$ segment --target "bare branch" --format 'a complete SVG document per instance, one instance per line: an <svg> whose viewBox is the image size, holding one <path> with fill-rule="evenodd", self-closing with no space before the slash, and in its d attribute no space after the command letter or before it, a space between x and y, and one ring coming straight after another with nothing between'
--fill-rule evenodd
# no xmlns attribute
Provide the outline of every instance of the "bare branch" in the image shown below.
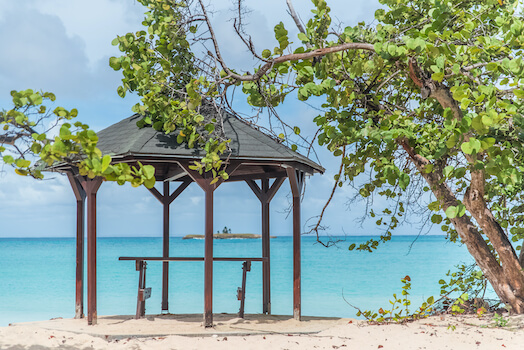
<svg viewBox="0 0 524 350"><path fill-rule="evenodd" d="M306 32L296 12L295 11L291 0L286 0L286 1L289 11L290 16L292 17L297 27L300 32L306 34Z"/></svg>
<svg viewBox="0 0 524 350"><path fill-rule="evenodd" d="M276 58L261 66L257 73L242 76L234 73L227 69L226 72L233 78L242 81L255 81L260 79L264 75L276 64L291 61L305 60L325 55L330 53L334 53L347 50L356 50L361 49L363 50L374 51L374 47L372 44L364 43L344 43L344 44L333 46L334 47L320 48L306 53L290 54L281 56Z"/></svg>
<svg viewBox="0 0 524 350"><path fill-rule="evenodd" d="M376 90L376 92L380 91L380 89L388 83L398 74L403 70L398 70L390 76L381 83Z"/></svg>
<svg viewBox="0 0 524 350"><path fill-rule="evenodd" d="M340 177L341 177L344 166L344 164L341 160L341 162L338 174L338 179L335 183L332 189L330 196L322 209L322 210L315 225L309 232L314 232L316 233L317 241L318 242L324 245L324 243L320 240L319 233L318 231L321 226L321 222L322 222L325 211L330 203L332 199L340 181ZM346 147L344 144L343 149L342 160L343 160L346 154Z"/></svg>
<svg viewBox="0 0 524 350"><path fill-rule="evenodd" d="M482 62L478 63L468 66L462 68L460 69L466 71L470 71L470 70L486 66L490 63L500 63L504 60L496 60L498 61L488 62Z"/></svg>

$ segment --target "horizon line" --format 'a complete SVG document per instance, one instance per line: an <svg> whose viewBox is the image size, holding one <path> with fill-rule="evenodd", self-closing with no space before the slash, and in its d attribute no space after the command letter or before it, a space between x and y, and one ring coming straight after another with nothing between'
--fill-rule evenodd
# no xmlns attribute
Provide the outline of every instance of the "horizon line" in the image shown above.
<svg viewBox="0 0 524 350"><path fill-rule="evenodd" d="M45 238L56 239L76 239L76 236L0 236L0 239L41 239ZM327 237L325 238L334 237L379 237L381 234L360 234L356 235L347 234L343 235L321 235L321 237ZM162 239L162 236L97 236L97 239L102 238L158 238ZM391 236L402 237L414 237L421 236L419 237L432 236L447 236L444 234L442 234L426 234L422 235L414 234L394 234ZM281 235L275 234L274 237L293 237L293 234L285 234ZM306 234L302 234L301 237L311 237L315 238L317 236ZM182 238L186 236L176 236L168 236L171 238ZM253 238L256 239L262 239L260 238ZM242 239L241 237L236 239Z"/></svg>

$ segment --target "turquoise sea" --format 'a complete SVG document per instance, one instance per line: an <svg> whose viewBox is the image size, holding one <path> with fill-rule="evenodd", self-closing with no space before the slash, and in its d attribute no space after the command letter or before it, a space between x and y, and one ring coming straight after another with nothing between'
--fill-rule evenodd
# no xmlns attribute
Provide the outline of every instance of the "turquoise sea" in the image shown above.
<svg viewBox="0 0 524 350"><path fill-rule="evenodd" d="M366 241L369 237L339 237L344 240L334 247L326 248L316 243L314 237L305 236L302 240L302 315L354 317L356 312L346 301L363 309L376 309L388 305L393 293L399 293L402 286L400 279L409 274L412 281L412 301L414 305L430 296L439 294L438 280L456 265L473 261L464 246L447 242L443 236L396 236L373 253L347 251L349 244ZM2 292L0 299L0 327L15 322L43 320L55 317L74 317L75 271L75 240L60 238L2 238L0 242L0 255L2 263L0 270L0 284ZM161 238L98 238L98 315L134 314L136 309L136 295L138 276L133 261L118 261L118 256L160 256L162 249ZM170 264L169 312L174 313L201 313L203 309L203 289L204 275L203 262L178 262ZM272 314L292 314L292 237L278 237L271 240L271 264ZM237 313L239 306L235 291L241 284L241 262L214 262L214 312ZM260 239L248 240L233 239L229 240L215 240L214 246L215 256L241 256L252 257L261 255L261 243ZM246 313L262 313L261 277L261 263L254 262L247 278L246 297ZM161 312L161 263L151 262L148 266L147 285L152 288L152 295L146 305L146 314L157 314ZM205 241L171 238L171 256L203 256Z"/></svg>

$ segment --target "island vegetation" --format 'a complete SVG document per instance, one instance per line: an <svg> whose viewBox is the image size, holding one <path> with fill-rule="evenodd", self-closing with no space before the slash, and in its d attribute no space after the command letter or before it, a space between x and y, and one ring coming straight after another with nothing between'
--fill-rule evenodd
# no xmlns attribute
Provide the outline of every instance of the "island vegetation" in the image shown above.
<svg viewBox="0 0 524 350"><path fill-rule="evenodd" d="M262 238L262 236L257 234L245 233L232 233L231 229L226 226L225 226L222 231L223 232L217 231L217 233L212 235L214 239L257 239ZM185 239L204 239L205 237L204 235L200 235L190 234L191 235L186 235L182 238ZM272 236L269 238L276 238L276 236Z"/></svg>

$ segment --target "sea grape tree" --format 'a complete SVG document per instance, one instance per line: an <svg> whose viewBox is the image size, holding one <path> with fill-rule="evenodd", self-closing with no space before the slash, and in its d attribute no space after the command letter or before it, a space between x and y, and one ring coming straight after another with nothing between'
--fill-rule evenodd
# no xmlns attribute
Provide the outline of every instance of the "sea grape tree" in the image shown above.
<svg viewBox="0 0 524 350"><path fill-rule="evenodd" d="M173 105L166 119L144 121L179 133L181 141L191 142L188 137L209 142L199 130L198 106L200 98L227 99L229 89L240 84L250 105L272 109L291 94L304 102L314 96L323 99L322 112L314 119L319 129L317 141L341 159L340 173L335 177L336 186L342 186L366 172L369 176L358 192L364 197L378 195L397 201L394 210L387 208L379 222L388 227L380 240L387 241L404 211L403 195L421 181L432 199L428 206L432 222L441 226L451 239L463 242L498 295L515 313L524 313L524 256L522 246L513 247L512 243L524 240L523 167L524 30L521 1L513 0L379 0L383 7L376 12L373 26L362 23L339 30L332 27L330 9L325 0L313 0L312 17L303 25L295 14L290 0L286 1L300 31L297 38L291 38L282 22L275 27L276 47L259 51L241 27L241 1L237 1L240 16L234 23L235 28L251 53L261 64L249 73L237 73L223 58L204 3L200 0L192 6L184 1L141 1L150 8L146 23L150 33L131 33L117 39L126 56L110 61L114 69L124 69L123 89L138 91L143 97L143 105L136 109L143 113L158 111L158 105ZM188 81L176 71L180 57L189 57L187 34L200 30L194 23L204 23L210 50L197 60L207 63L192 71ZM174 80L184 83L181 95L168 95ZM356 249L373 249L379 242L371 241ZM215 161L220 154L208 148ZM149 105L151 98L162 100Z"/></svg>

